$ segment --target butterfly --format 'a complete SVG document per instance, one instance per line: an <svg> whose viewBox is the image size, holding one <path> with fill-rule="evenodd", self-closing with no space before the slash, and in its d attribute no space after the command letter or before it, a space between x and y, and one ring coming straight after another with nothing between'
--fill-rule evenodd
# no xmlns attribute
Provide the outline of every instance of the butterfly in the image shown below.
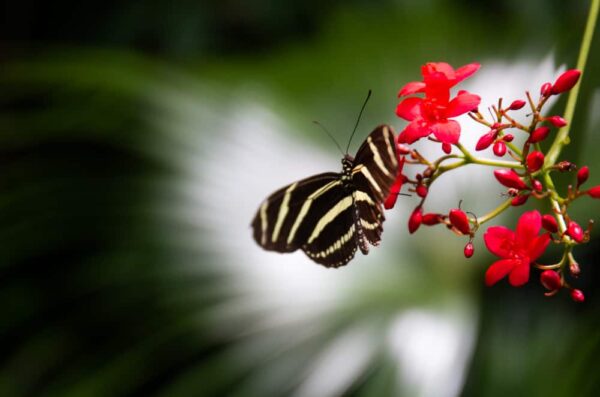
<svg viewBox="0 0 600 397"><path fill-rule="evenodd" d="M342 159L342 173L329 172L318 174L295 182L274 192L262 202L251 224L255 241L264 249L284 253L301 249L313 261L326 267L338 267L346 265L353 258L358 247L364 255L368 254L370 244L375 246L379 245L383 229L382 224L385 219L382 204L388 195L397 175L398 163L393 129L387 125L380 125L373 130L359 148L355 157L346 154Z"/></svg>

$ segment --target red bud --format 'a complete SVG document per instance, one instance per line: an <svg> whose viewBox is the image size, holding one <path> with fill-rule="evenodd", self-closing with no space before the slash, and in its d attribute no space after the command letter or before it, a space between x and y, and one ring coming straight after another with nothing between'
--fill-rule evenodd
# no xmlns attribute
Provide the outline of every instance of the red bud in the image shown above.
<svg viewBox="0 0 600 397"><path fill-rule="evenodd" d="M542 152L538 151L533 151L527 156L526 160L527 168L530 173L532 173L538 170L543 166L545 157L544 156Z"/></svg>
<svg viewBox="0 0 600 397"><path fill-rule="evenodd" d="M431 213L427 213L422 216L422 223L426 225L430 226L441 223L441 218L439 214Z"/></svg>
<svg viewBox="0 0 600 397"><path fill-rule="evenodd" d="M538 180L533 180L532 183L532 188L537 192L541 192L543 188L543 187L542 183Z"/></svg>
<svg viewBox="0 0 600 397"><path fill-rule="evenodd" d="M581 185L586 182L589 177L589 170L588 166L582 166L577 173L577 188Z"/></svg>
<svg viewBox="0 0 600 397"><path fill-rule="evenodd" d="M576 165L568 161L560 161L556 166L557 169L561 172L568 172L573 171L576 167Z"/></svg>
<svg viewBox="0 0 600 397"><path fill-rule="evenodd" d="M422 222L422 208L419 206L415 208L409 219L408 225L409 233L411 234L415 232L418 229Z"/></svg>
<svg viewBox="0 0 600 397"><path fill-rule="evenodd" d="M513 206L519 206L525 204L528 199L530 195L528 194L523 194L517 196L512 199L511 204Z"/></svg>
<svg viewBox="0 0 600 397"><path fill-rule="evenodd" d="M506 143L505 145L504 141L498 141L494 143L493 147L493 151L496 156L501 157L505 155L507 150Z"/></svg>
<svg viewBox="0 0 600 397"><path fill-rule="evenodd" d="M580 71L575 69L571 69L566 71L559 76L553 85L551 89L551 94L555 95L562 93L571 89L578 81L580 77L581 73Z"/></svg>
<svg viewBox="0 0 600 397"><path fill-rule="evenodd" d="M474 251L474 247L472 243L473 242L469 242L465 245L464 250L464 256L467 258L469 258L473 256Z"/></svg>
<svg viewBox="0 0 600 397"><path fill-rule="evenodd" d="M583 242L584 234L583 230L580 225L573 221L570 221L568 224L566 234L572 238L575 242L579 243Z"/></svg>
<svg viewBox="0 0 600 397"><path fill-rule="evenodd" d="M416 194L420 197L426 197L428 193L428 189L426 186L422 185L418 185L416 188Z"/></svg>
<svg viewBox="0 0 600 397"><path fill-rule="evenodd" d="M567 121L563 118L557 115L553 116L551 116L546 118L547 122L548 121L554 126L558 128L562 127L567 125Z"/></svg>
<svg viewBox="0 0 600 397"><path fill-rule="evenodd" d="M512 142L514 138L515 137L511 134L506 134L502 139L506 142Z"/></svg>
<svg viewBox="0 0 600 397"><path fill-rule="evenodd" d="M509 107L510 110L516 110L520 109L524 107L526 103L526 101L522 100L514 100Z"/></svg>
<svg viewBox="0 0 600 397"><path fill-rule="evenodd" d="M551 83L547 82L541 86L541 87L540 91L541 95L546 97L551 95L552 86Z"/></svg>
<svg viewBox="0 0 600 397"><path fill-rule="evenodd" d="M541 283L547 290L553 291L562 288L562 282L560 276L556 271L552 270L546 270L541 273L540 278Z"/></svg>
<svg viewBox="0 0 600 397"><path fill-rule="evenodd" d="M578 263L574 261L573 261L569 263L569 271L572 276L577 277L580 275L580 268Z"/></svg>
<svg viewBox="0 0 600 397"><path fill-rule="evenodd" d="M530 136L529 138L529 142L531 143L535 143L543 141L548 135L550 131L549 127L545 126L541 126L533 131Z"/></svg>
<svg viewBox="0 0 600 397"><path fill-rule="evenodd" d="M476 145L476 151L480 151L488 148L494 141L497 135L497 130L493 129L492 130L480 137Z"/></svg>
<svg viewBox="0 0 600 397"><path fill-rule="evenodd" d="M600 198L600 185L598 185L588 190L587 193L590 197L597 199Z"/></svg>
<svg viewBox="0 0 600 397"><path fill-rule="evenodd" d="M542 224L543 228L552 233L556 233L558 231L558 227L556 219L552 215L546 214L542 216Z"/></svg>
<svg viewBox="0 0 600 397"><path fill-rule="evenodd" d="M461 210L456 208L450 210L449 215L449 219L452 225L463 234L467 235L470 234L470 226L468 218L466 214Z"/></svg>
<svg viewBox="0 0 600 397"><path fill-rule="evenodd" d="M510 188L514 188L520 190L526 189L527 187L526 185L517 173L512 169L502 169L494 171L494 175L499 182L503 185Z"/></svg>
<svg viewBox="0 0 600 397"><path fill-rule="evenodd" d="M585 297L582 291L578 289L573 289L571 292L571 297L575 302L579 303L584 302L585 298Z"/></svg>
<svg viewBox="0 0 600 397"><path fill-rule="evenodd" d="M452 148L451 144L447 143L443 143L442 145L442 149L446 154L450 154L452 150Z"/></svg>

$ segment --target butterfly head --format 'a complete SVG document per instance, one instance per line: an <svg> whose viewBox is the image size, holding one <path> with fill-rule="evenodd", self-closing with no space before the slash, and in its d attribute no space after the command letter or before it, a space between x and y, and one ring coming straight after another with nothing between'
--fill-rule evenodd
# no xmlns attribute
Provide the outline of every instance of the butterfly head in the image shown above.
<svg viewBox="0 0 600 397"><path fill-rule="evenodd" d="M346 174L350 174L352 170L354 162L354 158L350 155L346 154L341 160L343 168L343 173Z"/></svg>

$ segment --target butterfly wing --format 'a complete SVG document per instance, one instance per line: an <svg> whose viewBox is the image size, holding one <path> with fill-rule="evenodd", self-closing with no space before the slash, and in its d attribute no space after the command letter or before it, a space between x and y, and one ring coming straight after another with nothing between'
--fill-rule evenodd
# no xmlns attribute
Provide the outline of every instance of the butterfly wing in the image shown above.
<svg viewBox="0 0 600 397"><path fill-rule="evenodd" d="M255 241L265 249L280 252L292 252L304 246L307 242L321 218L326 214L334 203L339 200L344 193L339 174L331 172L316 175L296 182L282 188L270 195L260 206L251 224Z"/></svg>
<svg viewBox="0 0 600 397"><path fill-rule="evenodd" d="M379 244L383 230L382 224L385 220L382 203L389 193L398 172L398 164L393 131L390 126L382 125L373 130L358 150L352 172L352 182L355 187L354 198L356 209L355 220L359 247L364 254L368 254L368 246L367 242L375 246Z"/></svg>

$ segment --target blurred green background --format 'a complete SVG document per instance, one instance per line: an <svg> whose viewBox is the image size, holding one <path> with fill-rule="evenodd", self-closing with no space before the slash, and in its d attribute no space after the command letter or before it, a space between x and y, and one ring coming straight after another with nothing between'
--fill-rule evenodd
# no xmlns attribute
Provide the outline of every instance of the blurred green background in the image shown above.
<svg viewBox="0 0 600 397"><path fill-rule="evenodd" d="M576 251L583 275L572 283L586 293L586 303L574 304L564 292L546 299L534 271L529 285L515 290L503 282L491 288L483 287L483 273L493 259L477 238L475 257L467 261L462 255L465 240L434 228L407 235L405 222L417 199L406 196L387 217L382 246L337 271L317 267L301 253L282 255L263 251L252 242L249 223L260 201L279 186L313 173L340 169L339 154L327 136L310 122L319 119L344 147L367 89L374 91L350 151L379 123L390 123L399 131L406 125L394 115L397 90L406 82L420 79L419 66L427 61L446 61L457 67L477 60L483 68L463 87L482 95L488 107L499 94L511 101L555 78L562 65L574 68L589 1L364 1L113 1L24 1L3 3L0 19L0 297L0 396L384 396L600 396L600 365L598 237ZM599 38L595 36L572 128L573 141L562 157L591 166L591 184L600 184L599 130L600 82ZM470 168L432 193L432 206L446 211L463 198L463 207L480 213L499 203L501 190L486 170L478 176ZM598 217L600 204L587 200L574 205L572 213L581 224ZM499 220L512 228L522 207ZM463 128L473 143L484 130ZM546 264L558 259L556 250L542 257ZM564 100L555 104L554 112L562 112Z"/></svg>

